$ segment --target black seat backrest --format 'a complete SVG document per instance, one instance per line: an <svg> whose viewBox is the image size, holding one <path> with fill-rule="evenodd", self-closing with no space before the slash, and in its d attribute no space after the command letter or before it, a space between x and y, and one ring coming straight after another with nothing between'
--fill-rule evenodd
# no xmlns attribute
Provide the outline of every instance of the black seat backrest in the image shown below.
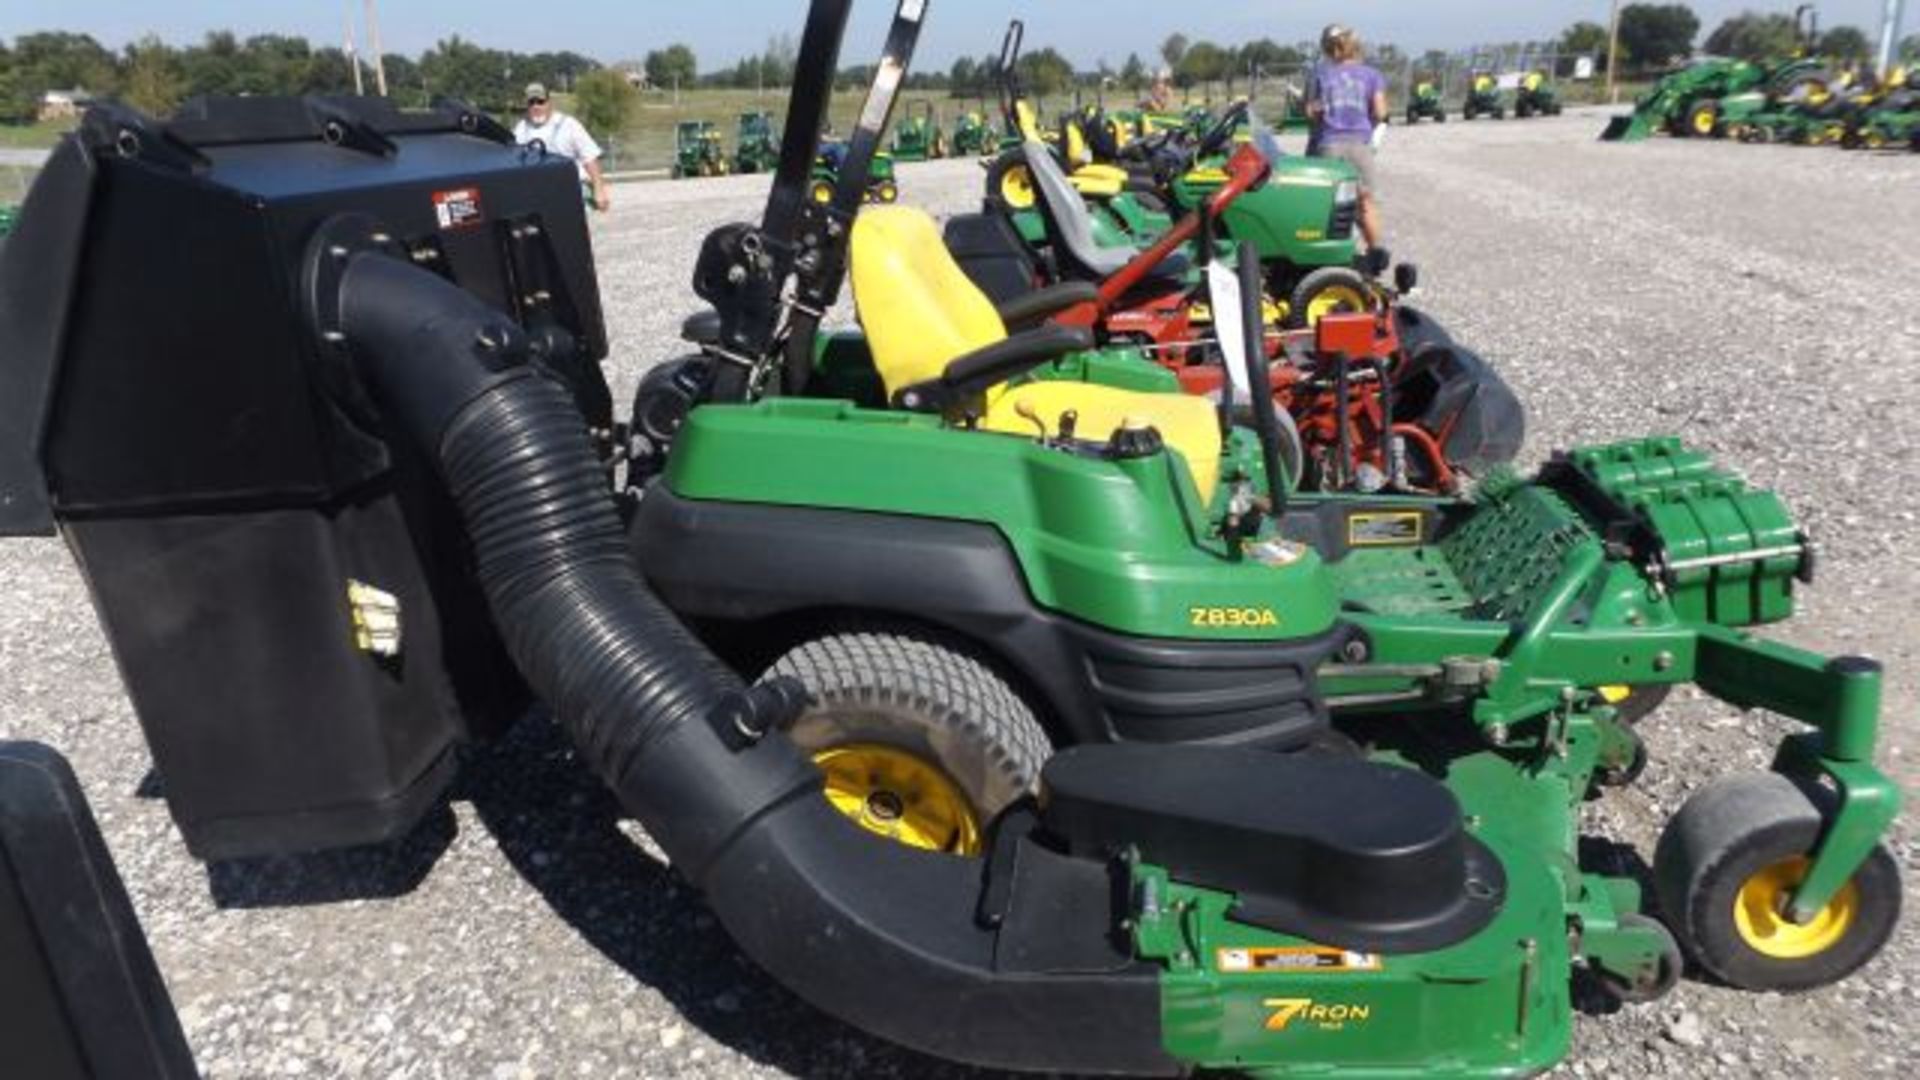
<svg viewBox="0 0 1920 1080"><path fill-rule="evenodd" d="M1001 213L959 214L947 220L943 237L945 244L965 274L997 306L1032 292L1042 284L1035 261L1011 223Z"/></svg>
<svg viewBox="0 0 1920 1080"><path fill-rule="evenodd" d="M1201 744L1154 745L1127 743L1077 746L1054 756L1041 772L1041 827L1075 855L1100 858L1131 850L1178 881L1238 894L1231 918L1339 948L1388 953L1427 951L1456 943L1484 928L1499 910L1505 891L1505 873L1492 853L1465 830L1459 804L1448 789L1419 771L1326 754L1288 754Z"/></svg>
<svg viewBox="0 0 1920 1080"><path fill-rule="evenodd" d="M0 1055L0 1074L46 1080L129 1077L169 1080L198 1076L180 1025L126 892L70 767L57 753L36 744L0 743Z"/></svg>

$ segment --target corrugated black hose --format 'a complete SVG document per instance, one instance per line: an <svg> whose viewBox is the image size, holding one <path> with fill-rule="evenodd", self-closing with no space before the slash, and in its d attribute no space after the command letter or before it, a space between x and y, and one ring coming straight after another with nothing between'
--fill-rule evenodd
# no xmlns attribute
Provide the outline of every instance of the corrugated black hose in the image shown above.
<svg viewBox="0 0 1920 1080"><path fill-rule="evenodd" d="M805 700L794 684L749 690L653 596L634 564L607 483L577 407L563 386L528 364L525 336L510 320L451 283L379 253L355 255L340 281L340 322L386 418L431 450L473 543L478 575L509 653L530 685L548 703L589 765L638 814L681 869L694 879L743 827L773 803L813 791L818 774L786 741L756 739Z"/></svg>

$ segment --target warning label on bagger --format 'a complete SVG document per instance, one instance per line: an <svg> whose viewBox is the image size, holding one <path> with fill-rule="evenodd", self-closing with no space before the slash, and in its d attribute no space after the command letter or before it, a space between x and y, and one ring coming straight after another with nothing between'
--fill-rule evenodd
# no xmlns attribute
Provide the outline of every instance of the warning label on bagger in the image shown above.
<svg viewBox="0 0 1920 1080"><path fill-rule="evenodd" d="M1224 947L1216 950L1216 969L1223 974L1282 973L1345 973L1379 971L1383 966L1380 955L1320 946L1260 947L1240 948Z"/></svg>
<svg viewBox="0 0 1920 1080"><path fill-rule="evenodd" d="M1400 546L1417 545L1422 541L1424 517L1420 512L1392 512L1354 513L1348 519L1348 542L1350 546Z"/></svg>
<svg viewBox="0 0 1920 1080"><path fill-rule="evenodd" d="M454 229L478 225L482 219L481 195L479 188L466 188L435 192L432 197L438 223L441 229Z"/></svg>

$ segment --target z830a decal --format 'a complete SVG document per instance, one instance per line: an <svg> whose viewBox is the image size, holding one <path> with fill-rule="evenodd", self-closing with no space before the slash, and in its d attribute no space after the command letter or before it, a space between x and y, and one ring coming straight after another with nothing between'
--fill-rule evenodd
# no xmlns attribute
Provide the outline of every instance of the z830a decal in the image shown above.
<svg viewBox="0 0 1920 1080"><path fill-rule="evenodd" d="M1277 616L1271 608L1254 608L1194 606L1190 608L1190 622L1193 627L1204 629L1269 628L1279 626Z"/></svg>

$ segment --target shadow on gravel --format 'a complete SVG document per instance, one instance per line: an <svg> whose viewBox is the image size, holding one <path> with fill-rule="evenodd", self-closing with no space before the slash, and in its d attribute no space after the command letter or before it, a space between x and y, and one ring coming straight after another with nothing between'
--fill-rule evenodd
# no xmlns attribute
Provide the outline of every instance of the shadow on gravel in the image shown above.
<svg viewBox="0 0 1920 1080"><path fill-rule="evenodd" d="M384 844L301 855L220 861L206 865L209 888L217 907L232 909L318 905L352 900L400 897L414 890L425 878L457 834L457 825L451 810L442 803L404 838Z"/></svg>
<svg viewBox="0 0 1920 1080"><path fill-rule="evenodd" d="M539 715L523 721L499 742L470 752L453 796L470 802L512 865L582 937L638 981L661 992L685 1022L758 1062L804 1077L914 1077L982 1080L995 1074L962 1068L909 1052L849 1028L791 995L739 953L697 894L621 829L623 813L613 796L577 762L558 727Z"/></svg>

